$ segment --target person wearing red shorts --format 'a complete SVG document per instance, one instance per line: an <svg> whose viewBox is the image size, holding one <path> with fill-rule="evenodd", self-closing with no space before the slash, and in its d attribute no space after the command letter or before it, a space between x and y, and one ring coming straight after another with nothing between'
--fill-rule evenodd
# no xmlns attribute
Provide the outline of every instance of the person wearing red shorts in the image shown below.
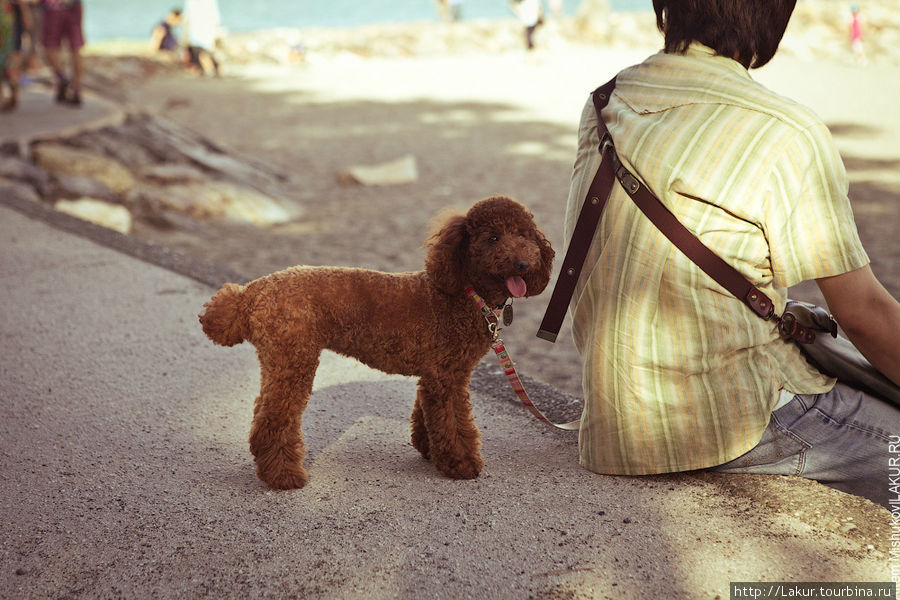
<svg viewBox="0 0 900 600"><path fill-rule="evenodd" d="M42 37L48 61L55 73L57 81L56 92L56 101L74 106L81 106L82 59L80 51L84 44L82 27L83 9L81 0L41 0L44 11ZM60 52L63 40L67 41L71 58L71 76L67 76L63 68Z"/></svg>
<svg viewBox="0 0 900 600"><path fill-rule="evenodd" d="M0 112L10 112L16 108L18 101L19 80L21 64L22 37L25 32L30 30L32 25L28 8L23 0L0 0ZM3 87L4 83L9 89L9 98L4 98Z"/></svg>

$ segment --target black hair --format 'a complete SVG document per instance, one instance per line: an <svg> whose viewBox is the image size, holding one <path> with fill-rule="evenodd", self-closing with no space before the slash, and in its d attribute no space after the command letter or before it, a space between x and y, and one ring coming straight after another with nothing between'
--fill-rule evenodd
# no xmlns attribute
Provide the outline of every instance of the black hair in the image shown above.
<svg viewBox="0 0 900 600"><path fill-rule="evenodd" d="M746 68L758 68L769 62L776 52L796 4L796 0L652 0L658 27L665 37L665 52L683 54L693 40L714 49L718 55L734 58Z"/></svg>

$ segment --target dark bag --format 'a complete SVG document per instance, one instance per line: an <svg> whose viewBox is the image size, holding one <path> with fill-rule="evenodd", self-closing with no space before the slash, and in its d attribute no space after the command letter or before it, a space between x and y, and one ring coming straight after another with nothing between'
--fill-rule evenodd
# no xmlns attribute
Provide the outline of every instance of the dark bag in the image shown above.
<svg viewBox="0 0 900 600"><path fill-rule="evenodd" d="M894 404L900 407L900 388L871 365L849 340L838 335L832 318L823 308L802 301L788 301L780 322L780 327L785 327L785 323L796 322L818 334L811 343L797 343L809 362L821 372L836 378L843 383Z"/></svg>
<svg viewBox="0 0 900 600"><path fill-rule="evenodd" d="M797 344L810 363L820 371L848 385L900 407L900 388L872 366L850 341L838 336L837 324L827 310L808 303L789 300L781 317L774 314L774 303L733 268L707 247L691 232L632 174L619 161L614 145L600 114L607 103L615 85L615 78L592 93L597 114L602 161L587 194L574 230L561 271L537 335L553 343L558 334L586 256L613 184L616 179L640 209L672 243L706 273L744 303L762 319L777 319L780 335Z"/></svg>

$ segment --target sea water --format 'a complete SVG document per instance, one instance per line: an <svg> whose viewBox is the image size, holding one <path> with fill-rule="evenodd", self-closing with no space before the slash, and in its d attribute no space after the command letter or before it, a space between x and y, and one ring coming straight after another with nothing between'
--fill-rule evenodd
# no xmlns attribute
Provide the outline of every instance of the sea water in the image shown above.
<svg viewBox="0 0 900 600"><path fill-rule="evenodd" d="M363 25L402 22L433 22L438 20L437 1L431 0L218 0L224 29L231 32L240 32L283 27L351 27ZM82 0L84 7L84 28L87 42L95 42L122 39L148 39L151 31L169 10L183 6L183 0ZM514 18L507 0L462 0L462 19L491 18ZM652 0L610 0L611 9L618 11L652 10ZM581 0L563 0L564 14L575 14Z"/></svg>

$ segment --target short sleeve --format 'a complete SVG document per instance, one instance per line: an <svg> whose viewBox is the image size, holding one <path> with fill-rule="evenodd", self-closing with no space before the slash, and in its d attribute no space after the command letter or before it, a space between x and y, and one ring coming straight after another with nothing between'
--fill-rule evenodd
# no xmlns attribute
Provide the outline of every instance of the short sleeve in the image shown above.
<svg viewBox="0 0 900 600"><path fill-rule="evenodd" d="M794 134L786 141L773 166L769 197L763 219L770 250L772 268L776 286L787 287L809 280L842 274L865 266L869 260L860 240L848 196L849 184L845 168L830 133L824 124L818 123Z"/></svg>

